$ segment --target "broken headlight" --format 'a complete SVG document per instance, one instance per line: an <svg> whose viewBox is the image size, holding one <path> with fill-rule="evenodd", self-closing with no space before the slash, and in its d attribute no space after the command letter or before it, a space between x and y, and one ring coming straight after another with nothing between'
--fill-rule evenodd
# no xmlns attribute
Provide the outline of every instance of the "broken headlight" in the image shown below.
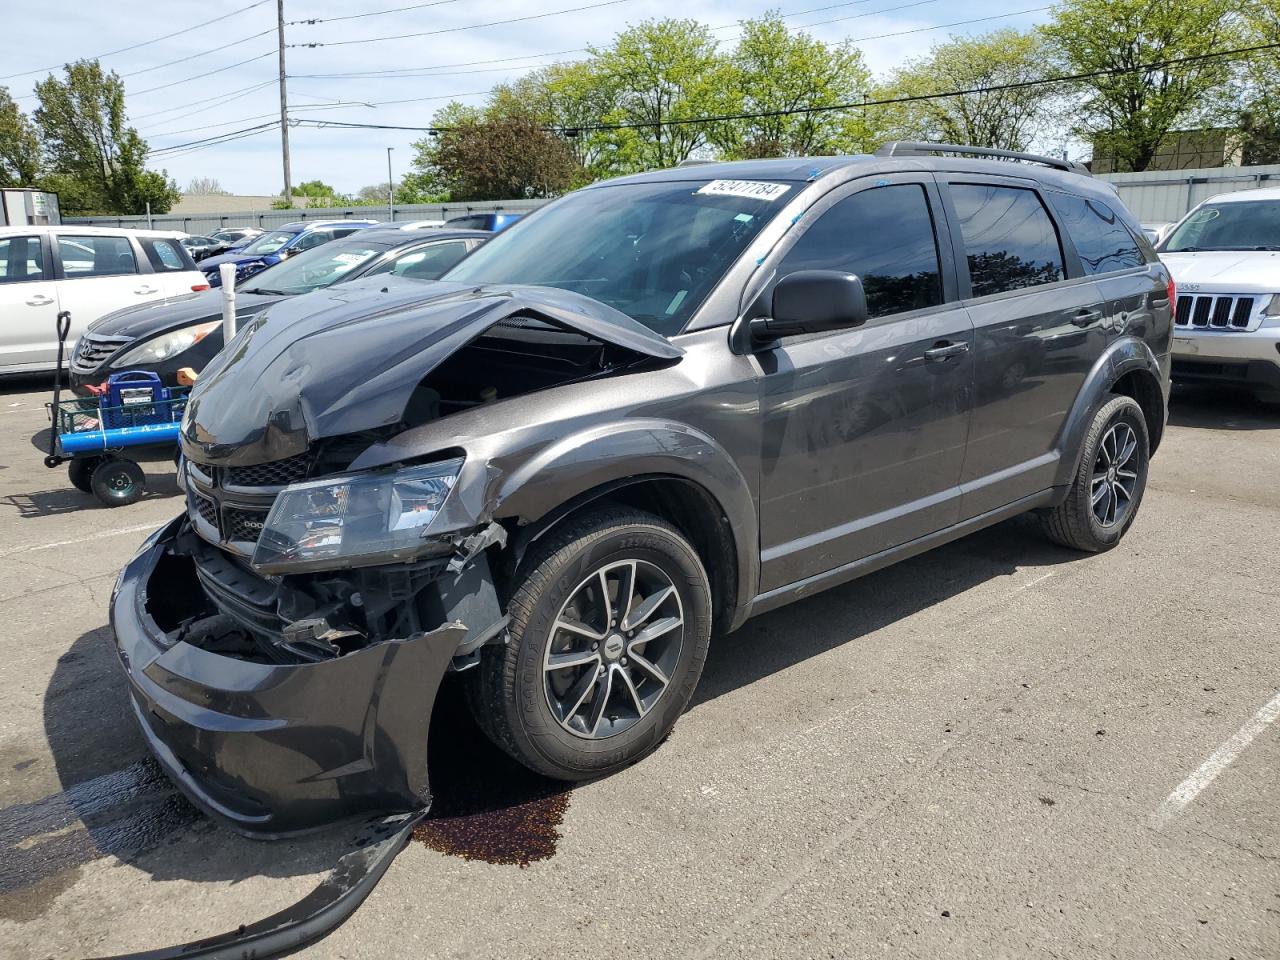
<svg viewBox="0 0 1280 960"><path fill-rule="evenodd" d="M411 467L392 473L355 474L290 485L278 495L265 522L252 559L253 566L264 573L285 573L303 569L330 569L411 559L424 552L430 527L440 511L460 472L462 458Z"/></svg>

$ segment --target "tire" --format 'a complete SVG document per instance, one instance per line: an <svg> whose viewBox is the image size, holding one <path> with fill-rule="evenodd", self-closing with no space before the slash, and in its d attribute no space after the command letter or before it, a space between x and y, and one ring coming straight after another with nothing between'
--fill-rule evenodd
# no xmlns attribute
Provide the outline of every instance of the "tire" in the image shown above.
<svg viewBox="0 0 1280 960"><path fill-rule="evenodd" d="M1048 538L1061 545L1087 552L1103 552L1117 545L1136 517L1145 489L1149 463L1149 440L1144 414L1137 402L1126 396L1113 396L1098 409L1088 430L1080 463L1066 499L1059 505L1041 513L1042 527ZM1134 443L1132 454L1117 465L1113 461L1125 452L1114 447L1117 441L1125 444L1130 436ZM1095 510L1094 495L1102 497ZM1129 490L1126 498L1120 491Z"/></svg>
<svg viewBox="0 0 1280 960"><path fill-rule="evenodd" d="M92 491L103 504L110 507L123 506L137 502L143 494L145 487L145 476L140 466L131 460L107 458L97 465L92 472L91 481Z"/></svg>
<svg viewBox="0 0 1280 960"><path fill-rule="evenodd" d="M555 779L575 781L607 775L640 760L660 744L688 704L699 679L707 653L712 623L711 593L707 575L694 549L674 527L656 516L626 507L596 510L552 533L522 563L509 604L508 643L484 647L479 666L468 676L468 700L480 726L499 747L533 771ZM627 581L636 600L629 613L640 629L605 628L605 609L616 611ZM584 659L581 665L551 667L549 658L554 651L563 660ZM565 621L576 625L572 632L557 625ZM662 630L677 618L680 627Z"/></svg>
<svg viewBox="0 0 1280 960"><path fill-rule="evenodd" d="M87 457L89 458L73 459L68 463L68 472L70 481L75 488L86 493L93 493L92 476L95 469L102 461L102 457Z"/></svg>

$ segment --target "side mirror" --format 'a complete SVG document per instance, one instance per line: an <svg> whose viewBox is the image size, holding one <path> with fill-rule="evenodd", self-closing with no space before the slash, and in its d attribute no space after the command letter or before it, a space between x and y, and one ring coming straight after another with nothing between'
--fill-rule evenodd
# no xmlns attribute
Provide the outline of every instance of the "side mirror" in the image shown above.
<svg viewBox="0 0 1280 960"><path fill-rule="evenodd" d="M838 271L820 270L805 270L789 274L777 283L772 294L771 316L751 320L750 327L752 339L758 344L769 343L782 337L856 327L868 321L868 311L862 281L855 275Z"/></svg>

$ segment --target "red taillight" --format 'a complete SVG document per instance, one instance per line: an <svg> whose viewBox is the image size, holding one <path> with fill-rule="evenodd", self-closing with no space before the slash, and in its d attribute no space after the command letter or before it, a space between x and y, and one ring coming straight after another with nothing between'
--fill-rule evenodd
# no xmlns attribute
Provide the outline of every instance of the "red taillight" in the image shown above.
<svg viewBox="0 0 1280 960"><path fill-rule="evenodd" d="M211 289L209 284L206 283L204 284L191 285L191 292L200 292L205 291ZM1171 287L1172 289L1172 282Z"/></svg>
<svg viewBox="0 0 1280 960"><path fill-rule="evenodd" d="M1170 276L1167 287L1169 301L1171 309L1176 309L1176 285L1174 279Z"/></svg>

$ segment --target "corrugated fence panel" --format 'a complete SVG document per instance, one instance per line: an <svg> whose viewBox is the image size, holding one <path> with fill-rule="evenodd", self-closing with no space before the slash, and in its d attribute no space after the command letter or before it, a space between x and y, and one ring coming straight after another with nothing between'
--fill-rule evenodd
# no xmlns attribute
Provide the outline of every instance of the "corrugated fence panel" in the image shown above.
<svg viewBox="0 0 1280 960"><path fill-rule="evenodd" d="M1215 195L1265 186L1280 185L1280 165L1108 174L1099 176L1115 185L1121 198L1141 222L1176 221L1199 202ZM322 219L364 219L387 220L386 207L346 207L340 208L235 212L183 216L165 215L152 217L153 228L178 230L194 234L207 233L225 227L255 226L266 230L288 222ZM507 200L503 201L449 204L399 205L394 208L395 220L447 219L469 213L500 211L527 212L545 204L547 200ZM147 227L146 216L130 217L64 217L62 222L135 227Z"/></svg>

